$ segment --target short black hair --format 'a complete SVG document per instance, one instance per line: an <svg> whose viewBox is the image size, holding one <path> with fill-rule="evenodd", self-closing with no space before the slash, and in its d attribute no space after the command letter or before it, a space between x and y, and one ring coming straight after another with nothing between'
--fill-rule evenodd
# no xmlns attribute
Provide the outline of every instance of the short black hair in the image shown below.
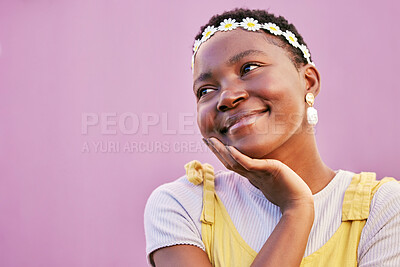
<svg viewBox="0 0 400 267"><path fill-rule="evenodd" d="M298 32L295 26L287 21L283 16L277 16L265 10L260 10L258 9L254 10L239 8L237 8L230 11L226 11L222 14L214 15L209 21L209 22L201 27L199 33L196 35L195 40L201 39L203 31L207 26L211 26L218 27L223 20L229 18L234 19L238 22L240 22L247 17L255 18L260 24L267 23L274 23L283 31L289 30L291 32L296 36L299 43L307 46L302 36ZM285 37L281 35L276 36L271 34L268 30L260 29L268 34L277 38L281 40L280 44L274 42L274 44L280 47L285 49L289 54L290 59L297 68L308 63L306 58L304 58L303 53L300 49L296 48L289 44Z"/></svg>

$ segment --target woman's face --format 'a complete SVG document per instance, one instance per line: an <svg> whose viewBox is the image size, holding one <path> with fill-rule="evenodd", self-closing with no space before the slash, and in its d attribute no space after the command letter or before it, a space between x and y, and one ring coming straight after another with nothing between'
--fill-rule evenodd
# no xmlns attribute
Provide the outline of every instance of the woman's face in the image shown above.
<svg viewBox="0 0 400 267"><path fill-rule="evenodd" d="M280 43L277 39L262 32L250 32L239 28L228 32L218 32L202 45L196 55L194 67L194 92L197 97L197 121L202 135L207 138L215 137L225 144L234 146L243 153L254 158L263 158L280 149L285 149L296 146L298 133L305 131L306 122L305 118L306 104L304 99L306 92L307 83L302 74L302 70L297 70L288 56L287 51L271 42Z"/></svg>

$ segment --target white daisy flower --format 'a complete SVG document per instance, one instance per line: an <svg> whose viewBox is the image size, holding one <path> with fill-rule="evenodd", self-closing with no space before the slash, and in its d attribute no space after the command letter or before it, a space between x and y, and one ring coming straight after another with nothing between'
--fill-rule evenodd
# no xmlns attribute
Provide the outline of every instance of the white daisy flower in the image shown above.
<svg viewBox="0 0 400 267"><path fill-rule="evenodd" d="M315 67L315 63L313 62L311 62L310 58L307 58L307 62Z"/></svg>
<svg viewBox="0 0 400 267"><path fill-rule="evenodd" d="M201 41L203 42L210 38L218 29L216 28L212 25L210 26L209 26L204 30L202 34L203 36Z"/></svg>
<svg viewBox="0 0 400 267"><path fill-rule="evenodd" d="M303 53L304 58L309 59L311 55L310 54L308 49L304 44L300 44L302 45L299 45L299 48Z"/></svg>
<svg viewBox="0 0 400 267"><path fill-rule="evenodd" d="M199 47L202 42L201 39L196 39L198 40L195 40L193 48L193 52L196 53Z"/></svg>
<svg viewBox="0 0 400 267"><path fill-rule="evenodd" d="M253 18L246 17L241 23L241 27L250 31L256 31L260 29L261 28L261 24L257 23L259 22Z"/></svg>
<svg viewBox="0 0 400 267"><path fill-rule="evenodd" d="M235 19L227 18L229 19L224 19L224 20L220 25L218 28L219 31L226 31L236 29L239 25L239 24Z"/></svg>
<svg viewBox="0 0 400 267"><path fill-rule="evenodd" d="M286 36L285 37L289 42L291 44L295 47L299 47L299 42L298 44L297 38L293 33L287 30L285 31L287 32L282 32L282 35Z"/></svg>
<svg viewBox="0 0 400 267"><path fill-rule="evenodd" d="M275 25L277 24L271 23L265 23L263 26L263 28L267 30L271 33L275 35L282 35L282 31L280 30L279 26Z"/></svg>

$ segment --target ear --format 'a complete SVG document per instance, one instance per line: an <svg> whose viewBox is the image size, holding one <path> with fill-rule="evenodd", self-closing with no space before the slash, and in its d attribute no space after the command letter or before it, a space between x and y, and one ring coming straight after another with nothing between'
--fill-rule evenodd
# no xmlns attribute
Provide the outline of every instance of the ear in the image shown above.
<svg viewBox="0 0 400 267"><path fill-rule="evenodd" d="M309 93L313 93L314 97L315 97L319 94L321 84L320 83L320 75L316 67L310 64L308 64L303 67L304 78L305 84L305 94Z"/></svg>

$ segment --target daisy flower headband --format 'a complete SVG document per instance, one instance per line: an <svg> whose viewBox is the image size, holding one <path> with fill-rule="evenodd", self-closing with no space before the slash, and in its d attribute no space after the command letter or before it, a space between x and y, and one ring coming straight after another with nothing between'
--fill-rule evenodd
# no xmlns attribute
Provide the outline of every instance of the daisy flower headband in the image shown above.
<svg viewBox="0 0 400 267"><path fill-rule="evenodd" d="M283 35L289 44L296 48L301 50L305 59L306 59L309 64L316 65L310 60L311 55L306 45L299 43L297 38L293 32L287 30L283 32L276 24L272 23L267 23L261 24L253 18L247 17L242 20L242 22L238 22L234 19L229 18L220 23L218 27L211 25L205 28L202 34L202 38L195 40L193 48L192 62L191 66L193 72L194 63L194 59L197 52L200 46L205 42L214 34L218 32L230 31L239 27L245 29L249 31L256 31L262 29L268 30L272 34L278 36Z"/></svg>

